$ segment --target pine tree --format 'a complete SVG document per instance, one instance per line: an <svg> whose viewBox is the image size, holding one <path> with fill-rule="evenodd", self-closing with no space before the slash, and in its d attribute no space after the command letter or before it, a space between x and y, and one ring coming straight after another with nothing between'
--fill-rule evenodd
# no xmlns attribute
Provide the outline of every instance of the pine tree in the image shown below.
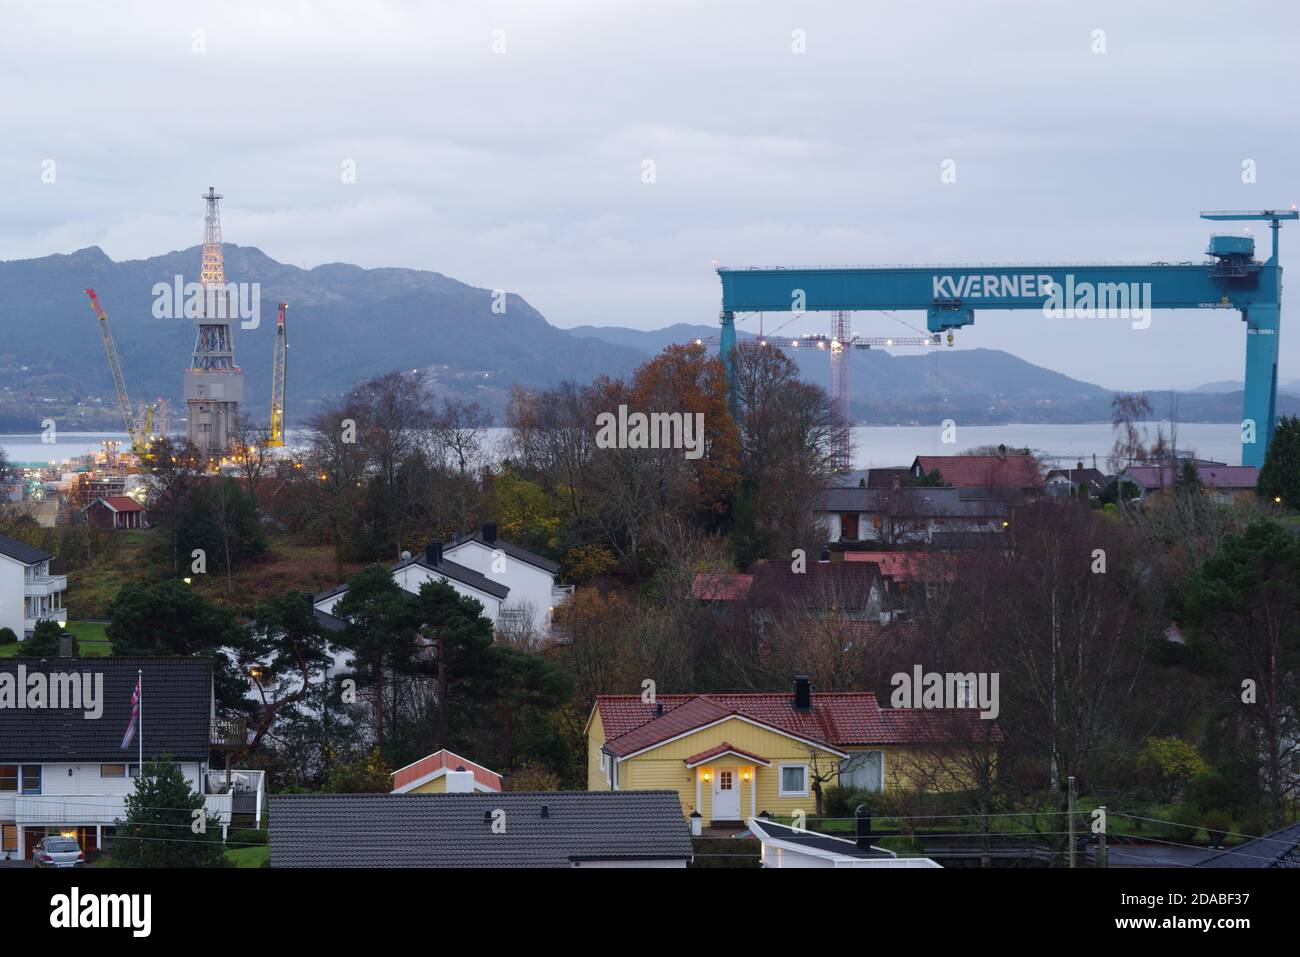
<svg viewBox="0 0 1300 957"><path fill-rule="evenodd" d="M1292 509L1300 508L1300 419L1295 416L1284 416L1279 419L1263 466L1259 475L1257 489L1260 495L1271 501L1280 500L1280 504Z"/></svg>
<svg viewBox="0 0 1300 957"><path fill-rule="evenodd" d="M112 845L112 859L115 866L161 868L227 866L222 839L220 819L206 815L204 798L191 789L178 764L167 755L155 760L146 762L143 775L136 779L134 793L126 797L126 819L118 822Z"/></svg>

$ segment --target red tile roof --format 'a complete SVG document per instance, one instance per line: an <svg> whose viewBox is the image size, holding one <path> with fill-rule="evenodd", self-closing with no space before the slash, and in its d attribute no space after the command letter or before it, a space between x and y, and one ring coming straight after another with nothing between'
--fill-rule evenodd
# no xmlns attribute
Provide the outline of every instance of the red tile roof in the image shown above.
<svg viewBox="0 0 1300 957"><path fill-rule="evenodd" d="M733 573L729 574L699 573L695 577L692 587L692 598L699 600L731 601L742 600L747 597L753 581L753 575Z"/></svg>
<svg viewBox="0 0 1300 957"><path fill-rule="evenodd" d="M989 487L1018 488L1041 487L1043 482L1037 463L1031 455L1009 453L1004 458L996 455L982 456L961 455L949 456L919 456L915 459L913 473L918 464L924 476L934 470L938 470L943 480L953 487Z"/></svg>
<svg viewBox="0 0 1300 957"><path fill-rule="evenodd" d="M842 558L847 562L874 562L879 565L881 574L897 581L931 580L949 574L948 570L952 563L951 553L929 552L870 551L845 551Z"/></svg>
<svg viewBox="0 0 1300 957"><path fill-rule="evenodd" d="M734 746L724 741L719 745L686 758L684 762L688 767L692 767L700 763L727 753L733 753L764 765L770 765L770 760Z"/></svg>
<svg viewBox="0 0 1300 957"><path fill-rule="evenodd" d="M444 749L427 756L392 773L392 790L396 791L440 770L457 770L462 769L473 772L476 783L497 792L502 792L502 781L500 775L478 764Z"/></svg>
<svg viewBox="0 0 1300 957"><path fill-rule="evenodd" d="M144 511L144 507L133 499L127 496L106 496L99 499L117 512L122 513Z"/></svg>
<svg viewBox="0 0 1300 957"><path fill-rule="evenodd" d="M654 704L644 703L639 695L597 697L596 705L606 736L605 749L621 758L732 716L740 716L793 736L838 748L855 745L914 744L953 742L973 732L983 723L975 710L963 711L955 722L951 712L932 710L881 709L873 692L830 692L813 694L811 711L795 711L791 693L748 694L660 695Z"/></svg>

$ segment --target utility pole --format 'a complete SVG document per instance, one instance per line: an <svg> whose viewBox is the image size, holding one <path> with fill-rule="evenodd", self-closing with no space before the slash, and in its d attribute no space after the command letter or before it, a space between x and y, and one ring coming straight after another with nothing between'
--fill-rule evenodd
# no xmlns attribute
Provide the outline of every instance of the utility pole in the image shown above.
<svg viewBox="0 0 1300 957"><path fill-rule="evenodd" d="M1067 819L1068 823L1069 847L1069 868L1073 870L1076 866L1075 808L1076 802L1076 780L1074 776L1068 776L1068 795L1067 799L1068 807Z"/></svg>
<svg viewBox="0 0 1300 957"><path fill-rule="evenodd" d="M1107 834L1108 825L1107 821L1106 806L1101 806L1098 810L1101 812L1100 817L1100 822L1102 826L1099 832L1099 843L1097 863L1099 867L1105 868L1108 867Z"/></svg>

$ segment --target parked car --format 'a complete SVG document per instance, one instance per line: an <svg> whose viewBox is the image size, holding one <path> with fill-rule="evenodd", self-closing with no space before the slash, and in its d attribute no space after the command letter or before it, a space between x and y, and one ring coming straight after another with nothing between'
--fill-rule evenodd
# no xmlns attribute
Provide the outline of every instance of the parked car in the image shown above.
<svg viewBox="0 0 1300 957"><path fill-rule="evenodd" d="M33 852L33 862L35 867L53 867L57 868L82 867L85 863L85 856L75 839L61 836L50 836L41 840Z"/></svg>

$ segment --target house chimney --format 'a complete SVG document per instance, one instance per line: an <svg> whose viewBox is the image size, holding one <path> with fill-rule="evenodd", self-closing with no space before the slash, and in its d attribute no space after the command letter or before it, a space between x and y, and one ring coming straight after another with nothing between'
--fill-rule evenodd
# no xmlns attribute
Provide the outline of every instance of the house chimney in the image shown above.
<svg viewBox="0 0 1300 957"><path fill-rule="evenodd" d="M664 712L662 702L657 701L655 707L655 713L657 717L662 716Z"/></svg>
<svg viewBox="0 0 1300 957"><path fill-rule="evenodd" d="M864 805L859 805L855 808L854 817L854 828L857 848L865 851L871 848L870 840L872 819L870 809Z"/></svg>
<svg viewBox="0 0 1300 957"><path fill-rule="evenodd" d="M442 543L439 539L428 543L425 550L426 563L435 567L442 562Z"/></svg>
<svg viewBox="0 0 1300 957"><path fill-rule="evenodd" d="M794 710L800 712L811 712L811 685L810 678L805 675L796 675L794 679L794 693L793 702Z"/></svg>
<svg viewBox="0 0 1300 957"><path fill-rule="evenodd" d="M447 772L445 776L445 793L472 793L474 789L474 775L472 771L468 771L462 767L456 770Z"/></svg>
<svg viewBox="0 0 1300 957"><path fill-rule="evenodd" d="M998 446L998 450L997 454L999 459L1005 459L1007 455L1007 449L1004 443Z"/></svg>
<svg viewBox="0 0 1300 957"><path fill-rule="evenodd" d="M481 528L481 536L484 542L488 544L495 544L497 537L497 527L495 522L484 522Z"/></svg>
<svg viewBox="0 0 1300 957"><path fill-rule="evenodd" d="M549 809L548 805L544 804L541 807L541 818L549 818Z"/></svg>
<svg viewBox="0 0 1300 957"><path fill-rule="evenodd" d="M314 610L315 597L314 593L307 593L305 596L307 601L308 607Z"/></svg>

